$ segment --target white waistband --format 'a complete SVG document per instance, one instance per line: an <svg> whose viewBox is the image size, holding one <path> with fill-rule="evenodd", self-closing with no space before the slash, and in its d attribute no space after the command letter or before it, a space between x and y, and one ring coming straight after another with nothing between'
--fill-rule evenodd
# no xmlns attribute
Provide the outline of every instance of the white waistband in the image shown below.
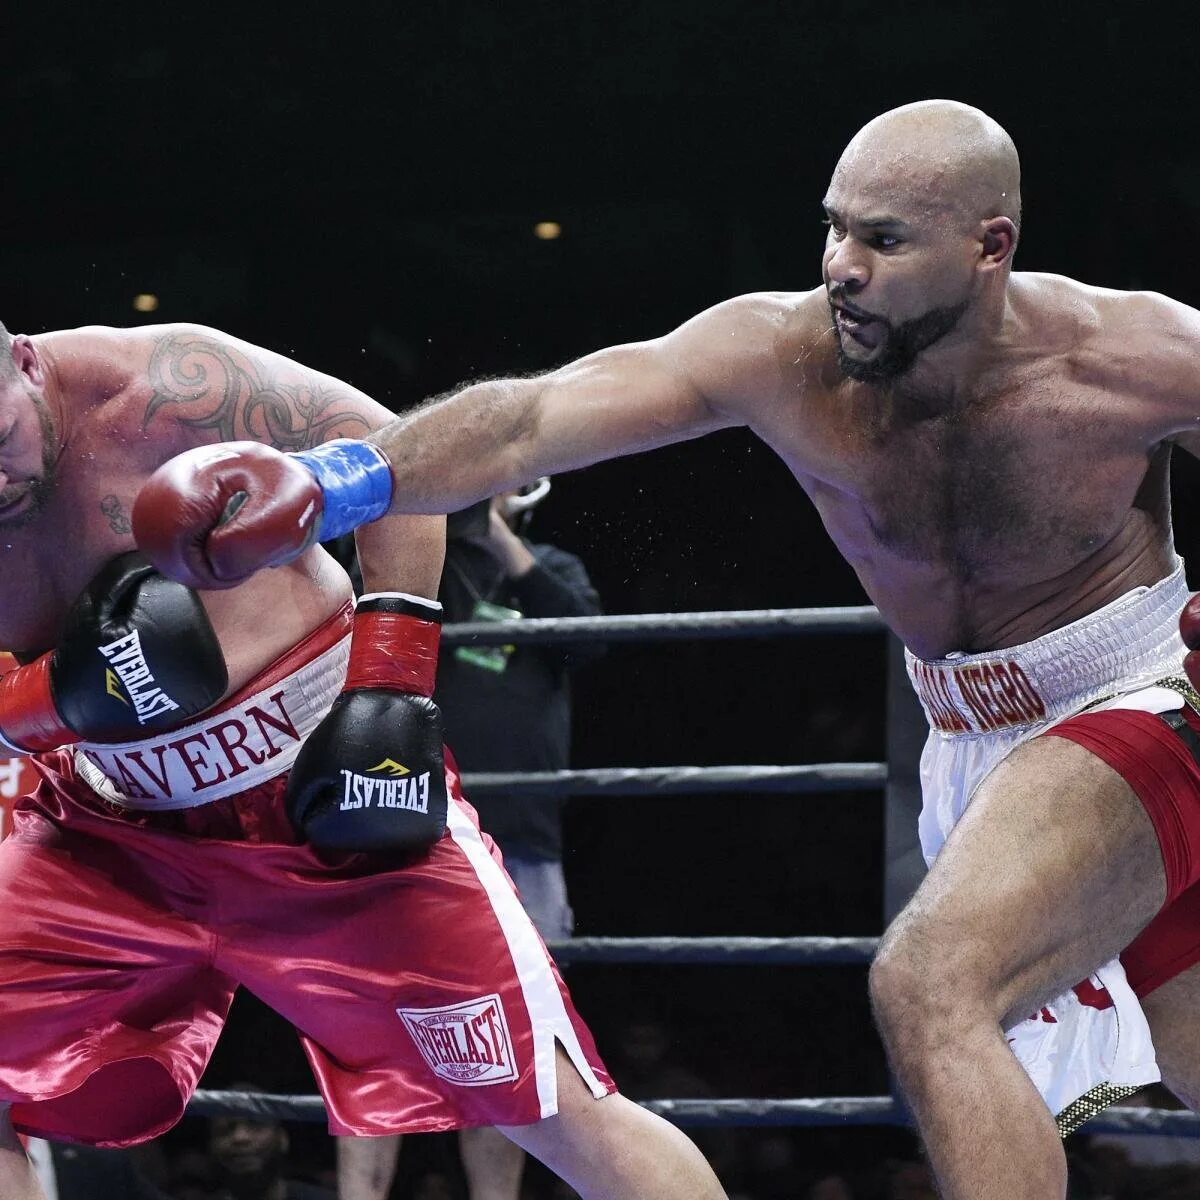
<svg viewBox="0 0 1200 1200"><path fill-rule="evenodd" d="M326 714L344 683L350 642L348 634L335 645L275 683L236 704L209 713L190 724L149 739L121 744L89 743L76 748L75 763L79 776L103 798L133 809L155 811L190 808L248 790L289 770L303 740Z"/></svg>
<svg viewBox="0 0 1200 1200"><path fill-rule="evenodd" d="M1072 714L1103 697L1146 685L1178 669L1185 650L1178 631L1178 616L1188 596L1183 563L1178 560L1175 571L1152 586L1136 588L1091 614L1028 643L998 651L950 656L935 660L920 660L906 650L908 672L932 728L945 735L976 735L1052 721Z"/></svg>

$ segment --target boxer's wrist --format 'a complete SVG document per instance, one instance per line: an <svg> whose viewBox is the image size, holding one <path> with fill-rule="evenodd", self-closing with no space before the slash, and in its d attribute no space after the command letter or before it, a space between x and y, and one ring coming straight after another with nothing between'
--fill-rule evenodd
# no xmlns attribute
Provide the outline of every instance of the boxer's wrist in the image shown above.
<svg viewBox="0 0 1200 1200"><path fill-rule="evenodd" d="M434 689L443 608L439 603L403 593L367 593L357 600L345 689L384 688L430 697Z"/></svg>
<svg viewBox="0 0 1200 1200"><path fill-rule="evenodd" d="M32 662L7 673L0 680L0 747L21 755L45 752L80 741L80 735L68 727L60 716L54 700L50 676L52 653L47 653Z"/></svg>
<svg viewBox="0 0 1200 1200"><path fill-rule="evenodd" d="M385 515L390 505L393 483L391 466L383 451L371 443L349 439L336 439L308 450L295 452L288 456L301 461L315 476L323 492L323 509L316 541L329 541Z"/></svg>

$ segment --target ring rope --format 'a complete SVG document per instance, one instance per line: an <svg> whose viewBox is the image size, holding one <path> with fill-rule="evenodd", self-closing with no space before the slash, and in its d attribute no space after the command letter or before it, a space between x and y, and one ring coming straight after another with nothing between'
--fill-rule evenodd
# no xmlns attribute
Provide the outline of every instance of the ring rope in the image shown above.
<svg viewBox="0 0 1200 1200"><path fill-rule="evenodd" d="M587 937L551 942L547 946L558 963L631 963L751 965L772 964L817 965L866 965L872 961L879 944L879 937L663 937Z"/></svg>
<svg viewBox="0 0 1200 1200"><path fill-rule="evenodd" d="M887 764L879 762L790 765L725 765L705 767L685 766L646 768L621 767L541 772L484 772L463 774L463 785L468 795L505 793L517 791L530 796L588 796L611 795L634 796L697 794L736 791L750 793L790 792L794 793L851 791L883 787L887 780Z"/></svg>
<svg viewBox="0 0 1200 1200"><path fill-rule="evenodd" d="M911 1125L911 1120L903 1106L891 1097L833 1097L790 1099L670 1099L641 1101L641 1106L683 1127L739 1126ZM199 1117L242 1116L260 1120L280 1120L316 1123L326 1120L326 1109L319 1095L286 1095L198 1089L186 1107L186 1115ZM1182 1110L1119 1106L1108 1109L1087 1121L1088 1133L1162 1134L1200 1139L1200 1114Z"/></svg>
<svg viewBox="0 0 1200 1200"><path fill-rule="evenodd" d="M548 618L525 618L510 621L452 623L443 627L441 638L442 645L554 644L567 642L679 640L821 634L870 633L886 631L877 609L871 606L806 608Z"/></svg>
<svg viewBox="0 0 1200 1200"><path fill-rule="evenodd" d="M450 624L442 630L445 645L547 644L594 641L639 641L882 632L885 628L876 608L851 607L535 619ZM533 795L665 795L736 789L749 792L800 792L881 787L887 780L887 763L828 763L799 766L753 766L629 768L527 773L474 773L463 776L464 787L477 793L522 789ZM563 963L766 964L868 964L878 948L879 938L798 937L794 938L594 938L549 943L556 960ZM670 1099L643 1101L641 1106L681 1126L766 1126L911 1125L907 1109L892 1096L773 1099ZM185 1108L188 1116L236 1116L321 1123L327 1115L321 1096L253 1093L198 1089ZM1115 1106L1089 1119L1087 1131L1200 1137L1200 1114L1185 1111Z"/></svg>

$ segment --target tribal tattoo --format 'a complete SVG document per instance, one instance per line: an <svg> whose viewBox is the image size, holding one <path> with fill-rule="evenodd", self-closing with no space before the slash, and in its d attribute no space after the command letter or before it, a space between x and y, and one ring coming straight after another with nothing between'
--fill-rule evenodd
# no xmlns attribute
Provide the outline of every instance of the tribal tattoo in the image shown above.
<svg viewBox="0 0 1200 1200"><path fill-rule="evenodd" d="M329 380L294 364L264 361L196 332L176 332L158 339L149 364L149 378L154 391L143 416L143 429L161 408L184 425L216 431L220 441L254 439L286 452L309 448L333 436L361 437L372 428L366 418L352 408L351 394Z"/></svg>

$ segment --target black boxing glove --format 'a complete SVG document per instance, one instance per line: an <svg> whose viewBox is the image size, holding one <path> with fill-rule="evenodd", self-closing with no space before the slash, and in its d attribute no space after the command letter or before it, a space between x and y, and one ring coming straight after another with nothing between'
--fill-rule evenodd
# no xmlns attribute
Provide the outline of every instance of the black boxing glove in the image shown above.
<svg viewBox="0 0 1200 1200"><path fill-rule="evenodd" d="M216 703L229 683L224 655L197 593L158 574L142 555L133 551L112 559L96 575L69 611L58 648L0 678L0 743L19 754L38 753L83 740L101 742L129 741L175 727Z"/></svg>
<svg viewBox="0 0 1200 1200"><path fill-rule="evenodd" d="M286 792L287 811L294 824L317 848L346 851L409 853L426 849L441 837L446 827L447 809L441 714L432 700L441 623L441 605L395 592L364 595L357 603L345 687L322 722L307 737L290 772Z"/></svg>

